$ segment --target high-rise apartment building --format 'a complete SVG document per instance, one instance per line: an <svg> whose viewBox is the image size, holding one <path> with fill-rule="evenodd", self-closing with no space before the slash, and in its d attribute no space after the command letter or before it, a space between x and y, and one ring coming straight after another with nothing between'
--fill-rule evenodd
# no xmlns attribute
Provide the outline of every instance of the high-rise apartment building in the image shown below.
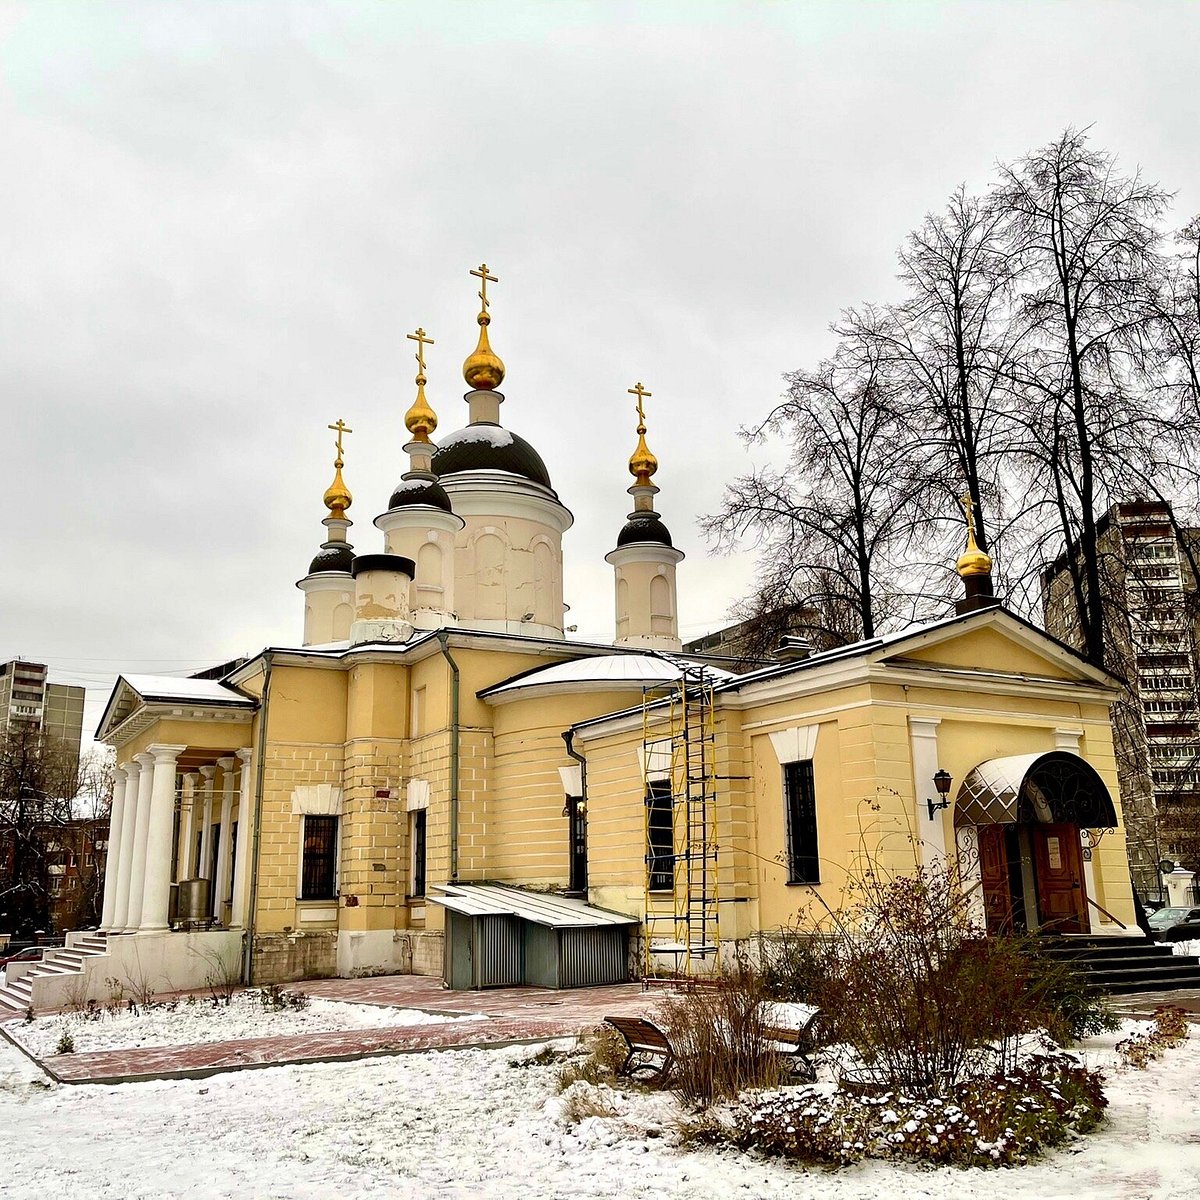
<svg viewBox="0 0 1200 1200"><path fill-rule="evenodd" d="M1105 605L1106 666L1127 681L1125 694L1112 710L1115 749L1131 871L1138 890L1145 899L1163 900L1160 861L1194 858L1200 827L1200 651L1197 580L1193 557L1200 546L1199 530L1179 529L1167 504L1156 501L1134 501L1113 506L1097 525ZM1082 645L1065 555L1048 569L1043 580L1046 631L1073 645Z"/></svg>
<svg viewBox="0 0 1200 1200"><path fill-rule="evenodd" d="M47 667L43 664L17 659L0 664L0 732L7 733L20 723L30 724L63 743L78 757L81 745L84 713L85 688L78 686L47 682Z"/></svg>

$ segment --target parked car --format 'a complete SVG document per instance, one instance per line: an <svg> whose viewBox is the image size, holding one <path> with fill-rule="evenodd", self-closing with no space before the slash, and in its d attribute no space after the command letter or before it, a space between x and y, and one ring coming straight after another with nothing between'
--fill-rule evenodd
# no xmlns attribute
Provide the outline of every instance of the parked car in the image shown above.
<svg viewBox="0 0 1200 1200"><path fill-rule="evenodd" d="M22 963L42 960L45 947L33 946L28 946L15 951L10 954L6 951L0 951L0 969L11 963Z"/></svg>
<svg viewBox="0 0 1200 1200"><path fill-rule="evenodd" d="M1174 941L1200 939L1200 907L1166 906L1149 915L1148 919L1155 941Z"/></svg>

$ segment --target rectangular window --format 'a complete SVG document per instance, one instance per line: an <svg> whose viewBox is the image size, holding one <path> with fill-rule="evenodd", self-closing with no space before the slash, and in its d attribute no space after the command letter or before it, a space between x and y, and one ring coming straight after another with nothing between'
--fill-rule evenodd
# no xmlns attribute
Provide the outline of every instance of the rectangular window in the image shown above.
<svg viewBox="0 0 1200 1200"><path fill-rule="evenodd" d="M424 897L426 888L426 848L427 810L421 809L410 812L410 823L412 856L411 893L412 897Z"/></svg>
<svg viewBox="0 0 1200 1200"><path fill-rule="evenodd" d="M671 891L674 883L674 868L671 783L669 778L648 781L645 802L647 809L647 862L649 874L649 887L651 891Z"/></svg>
<svg viewBox="0 0 1200 1200"><path fill-rule="evenodd" d="M322 900L335 898L336 892L336 881L338 817L305 815L303 819L303 852L300 900Z"/></svg>
<svg viewBox="0 0 1200 1200"><path fill-rule="evenodd" d="M820 881L813 765L811 760L784 763L784 789L787 825L788 882L793 883L816 883Z"/></svg>

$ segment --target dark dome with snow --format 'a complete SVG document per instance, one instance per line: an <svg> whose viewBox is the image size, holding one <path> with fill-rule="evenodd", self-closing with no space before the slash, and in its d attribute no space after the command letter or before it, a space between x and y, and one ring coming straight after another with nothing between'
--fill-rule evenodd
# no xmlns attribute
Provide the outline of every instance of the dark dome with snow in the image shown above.
<svg viewBox="0 0 1200 1200"><path fill-rule="evenodd" d="M325 544L310 563L309 574L321 572L339 572L350 573L355 557L353 550L347 543Z"/></svg>
<svg viewBox="0 0 1200 1200"><path fill-rule="evenodd" d="M429 505L451 513L452 507L448 495L437 480L426 477L417 476L402 479L393 492L389 501L389 509L413 505Z"/></svg>
<svg viewBox="0 0 1200 1200"><path fill-rule="evenodd" d="M547 470L538 452L523 438L495 423L478 421L448 435L441 443L433 456L432 465L434 472L443 477L460 472L479 470L497 470L520 476L548 488L552 486Z"/></svg>
<svg viewBox="0 0 1200 1200"><path fill-rule="evenodd" d="M669 531L656 514L649 512L634 513L621 530L617 539L617 547L635 543L652 542L668 546L673 545Z"/></svg>

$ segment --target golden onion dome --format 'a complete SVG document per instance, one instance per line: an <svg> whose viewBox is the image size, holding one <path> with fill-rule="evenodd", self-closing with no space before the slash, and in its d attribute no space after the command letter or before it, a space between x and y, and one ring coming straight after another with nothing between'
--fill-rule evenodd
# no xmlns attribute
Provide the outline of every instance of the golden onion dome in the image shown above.
<svg viewBox="0 0 1200 1200"><path fill-rule="evenodd" d="M978 547L975 536L971 499L964 497L963 504L967 522L967 548L956 562L956 571L961 578L989 575L993 565L991 557Z"/></svg>
<svg viewBox="0 0 1200 1200"><path fill-rule="evenodd" d="M343 454L343 435L353 432L340 417L336 423L329 425L328 429L337 433L334 480L324 494L323 501L332 517L341 519L352 503L352 496L343 479L341 472L344 465Z"/></svg>
<svg viewBox="0 0 1200 1200"><path fill-rule="evenodd" d="M341 469L344 464L339 457L335 462L335 478L324 494L323 501L330 513L330 517L339 518L344 517L345 511L352 505L352 496L343 479Z"/></svg>
<svg viewBox="0 0 1200 1200"><path fill-rule="evenodd" d="M417 442L428 442L438 423L436 414L429 404L425 394L426 377L422 374L416 376L417 394L413 404L405 415L405 425Z"/></svg>
<svg viewBox="0 0 1200 1200"><path fill-rule="evenodd" d="M958 558L956 565L957 574L961 577L977 576L990 574L992 569L992 561L990 557L976 546L969 546L965 553Z"/></svg>
<svg viewBox="0 0 1200 1200"><path fill-rule="evenodd" d="M650 485L650 479L656 472L658 468L658 460L649 449L645 440L646 427L640 423L637 430L639 436L637 446L629 461L629 472L634 475L638 485L645 486Z"/></svg>
<svg viewBox="0 0 1200 1200"><path fill-rule="evenodd" d="M503 362L492 350L488 336L487 327L490 323L490 316L485 312L481 312L477 318L480 328L478 343L474 351L464 362L463 373L466 383L474 390L487 391L497 389L504 378L505 370Z"/></svg>

